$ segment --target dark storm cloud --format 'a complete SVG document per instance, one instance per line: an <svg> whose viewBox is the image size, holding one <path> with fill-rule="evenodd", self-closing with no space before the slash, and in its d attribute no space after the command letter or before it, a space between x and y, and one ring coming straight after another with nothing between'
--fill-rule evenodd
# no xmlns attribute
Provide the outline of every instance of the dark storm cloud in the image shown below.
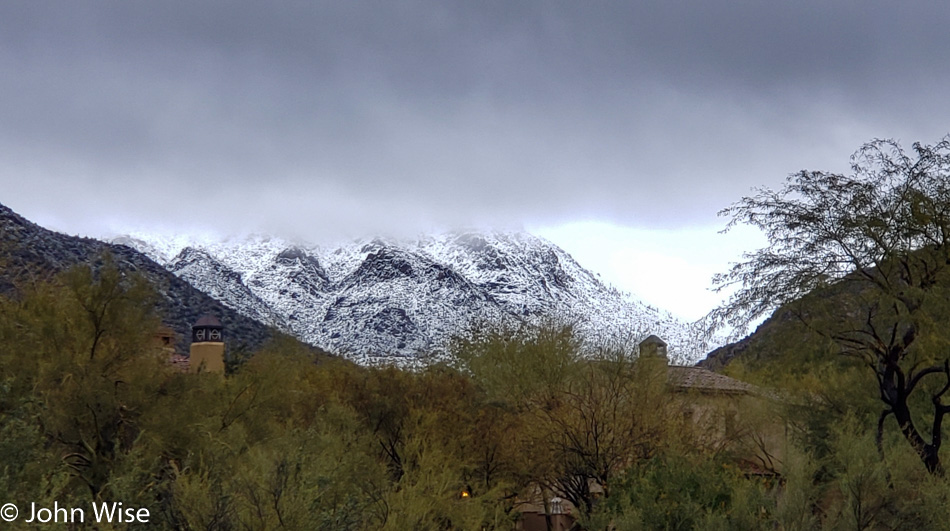
<svg viewBox="0 0 950 531"><path fill-rule="evenodd" d="M866 1L835 2L673 1L639 2L6 2L0 9L0 134L2 201L27 211L55 210L66 222L96 213L148 222L163 217L233 228L294 230L300 234L338 230L367 231L452 224L509 223L599 217L620 223L668 226L703 221L754 185L772 183L800 167L844 169L849 154L862 142L881 135L930 142L947 133L946 65L950 63L950 7L929 3Z"/></svg>

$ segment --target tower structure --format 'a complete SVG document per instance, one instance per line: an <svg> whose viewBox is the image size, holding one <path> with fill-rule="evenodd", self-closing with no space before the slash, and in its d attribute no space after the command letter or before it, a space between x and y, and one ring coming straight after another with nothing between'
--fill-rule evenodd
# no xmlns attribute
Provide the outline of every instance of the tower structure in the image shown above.
<svg viewBox="0 0 950 531"><path fill-rule="evenodd" d="M210 372L223 373L225 349L223 325L215 316L206 315L198 319L192 328L192 340L190 350L190 372Z"/></svg>
<svg viewBox="0 0 950 531"><path fill-rule="evenodd" d="M650 335L639 343L639 355L641 359L650 359L648 358L658 359L668 363L669 361L667 350L667 343L657 336L655 335Z"/></svg>

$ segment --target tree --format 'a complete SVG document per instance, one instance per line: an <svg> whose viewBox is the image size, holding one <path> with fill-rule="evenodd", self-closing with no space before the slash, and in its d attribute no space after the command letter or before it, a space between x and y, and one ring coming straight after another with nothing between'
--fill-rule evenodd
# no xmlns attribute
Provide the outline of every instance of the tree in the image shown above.
<svg viewBox="0 0 950 531"><path fill-rule="evenodd" d="M742 222L760 228L768 238L769 245L744 256L744 260L713 279L717 289L739 287L727 302L710 314L712 329L732 326L744 331L750 323L780 307L835 343L840 353L858 359L874 373L882 406L877 425L878 448L888 419L893 416L902 435L931 473L943 474L939 451L943 440L942 422L950 407L943 400L950 386L950 337L941 325L950 315L950 136L933 145L914 144L909 152L892 140L874 140L861 147L851 158L851 175L806 170L789 176L782 190L758 189L720 213L732 217L727 229Z"/></svg>
<svg viewBox="0 0 950 531"><path fill-rule="evenodd" d="M535 445L545 450L551 461L551 475L541 481L552 491L566 499L583 512L592 512L598 493L590 489L594 481L605 498L610 496L612 480L616 474L653 455L664 443L671 421L671 404L665 390L667 377L666 366L635 358L629 352L605 351L589 359L578 361L572 376L542 403L533 404L529 411L530 423L538 437Z"/></svg>
<svg viewBox="0 0 950 531"><path fill-rule="evenodd" d="M527 325L514 329L499 328L476 331L468 338L457 340L454 353L460 366L495 402L512 411L521 421L522 481L567 500L583 513L591 513L598 497L609 497L612 480L617 474L654 454L664 443L671 427L671 404L665 392L666 368L635 357L629 352L606 349L582 357L581 347L570 326L542 326L536 328Z"/></svg>
<svg viewBox="0 0 950 531"><path fill-rule="evenodd" d="M141 276L121 272L110 255L104 255L95 269L92 265L79 265L61 274L51 283L40 283L27 287L17 298L3 303L0 309L0 374L12 376L13 392L26 399L22 415L33 418L48 448L61 458L57 473L65 472L66 484L81 485L93 500L107 495L113 473L132 452L143 430L143 423L156 405L155 393L168 369L158 356L151 337L159 322L151 312L154 306L151 289Z"/></svg>

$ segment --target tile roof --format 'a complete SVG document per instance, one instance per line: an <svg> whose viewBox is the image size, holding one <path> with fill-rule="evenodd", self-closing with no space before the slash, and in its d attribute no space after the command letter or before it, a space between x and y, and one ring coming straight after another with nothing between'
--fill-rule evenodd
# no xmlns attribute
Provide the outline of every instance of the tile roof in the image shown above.
<svg viewBox="0 0 950 531"><path fill-rule="evenodd" d="M757 389L752 385L700 367L678 366L670 366L668 370L668 380L671 385L678 390L708 392L746 394L754 393Z"/></svg>
<svg viewBox="0 0 950 531"><path fill-rule="evenodd" d="M174 354L169 357L169 362L172 366L176 368L182 372L189 372L190 366L190 358L186 356L179 354Z"/></svg>
<svg viewBox="0 0 950 531"><path fill-rule="evenodd" d="M193 325L196 327L222 327L222 324L218 318L212 315L204 315Z"/></svg>

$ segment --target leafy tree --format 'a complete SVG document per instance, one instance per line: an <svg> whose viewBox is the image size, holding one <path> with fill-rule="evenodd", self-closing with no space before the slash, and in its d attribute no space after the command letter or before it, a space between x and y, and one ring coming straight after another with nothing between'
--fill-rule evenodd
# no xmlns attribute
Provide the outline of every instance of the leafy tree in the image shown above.
<svg viewBox="0 0 950 531"><path fill-rule="evenodd" d="M584 357L570 326L525 326L516 329L494 328L483 329L456 343L457 362L493 400L514 412L520 420L521 432L517 439L520 467L513 472L523 485L533 484L570 502L581 511L592 512L597 497L610 495L612 479L623 470L652 455L665 439L670 426L670 402L665 394L666 367L638 360L628 352L607 350Z"/></svg>
<svg viewBox="0 0 950 531"><path fill-rule="evenodd" d="M80 495L74 486L81 485L93 500L106 494L113 474L135 447L147 418L156 406L155 396L160 383L169 372L150 339L159 322L152 314L151 290L139 276L123 274L107 254L98 267L78 266L61 275L52 283L37 283L25 289L17 299L8 301L3 305L0 341L4 346L0 358L0 367L13 395L19 396L25 409L12 411L20 420L32 420L50 452L60 457L56 480L63 495Z"/></svg>
<svg viewBox="0 0 950 531"><path fill-rule="evenodd" d="M939 453L943 440L943 420L950 408L943 400L950 387L950 338L943 324L950 318L950 138L931 145L914 144L910 152L890 140L873 140L853 154L850 175L806 170L789 176L782 190L761 189L722 211L732 218L728 227L744 222L762 229L770 244L748 255L730 270L713 278L718 288L739 287L726 303L710 315L712 327L734 326L743 331L750 323L779 307L834 343L841 354L857 359L873 373L882 407L876 424L879 449L888 419L893 417L901 434L931 474L944 472Z"/></svg>
<svg viewBox="0 0 950 531"><path fill-rule="evenodd" d="M665 451L645 462L642 466L630 469L618 479L612 496L599 505L594 512L583 515L581 521L587 529L656 530L775 529L770 519L775 503L769 495L769 486L764 482L744 477L738 469L720 459L710 459L706 456L691 456Z"/></svg>
<svg viewBox="0 0 950 531"><path fill-rule="evenodd" d="M539 326L523 323L513 326L501 326L488 323L480 323L465 334L454 339L453 356L460 368L472 377L479 386L483 388L491 400L523 404L541 400L563 386L574 374L581 358L580 345L576 338L572 327L549 324Z"/></svg>
<svg viewBox="0 0 950 531"><path fill-rule="evenodd" d="M592 479L602 489L604 497L610 497L612 478L619 472L641 460L650 457L664 441L671 416L669 397L665 394L666 366L656 367L621 353L611 353L577 365L576 374L544 406L532 408L530 412L550 455L555 461L553 478L548 482L551 488L583 511L592 511L597 494L590 489Z"/></svg>

